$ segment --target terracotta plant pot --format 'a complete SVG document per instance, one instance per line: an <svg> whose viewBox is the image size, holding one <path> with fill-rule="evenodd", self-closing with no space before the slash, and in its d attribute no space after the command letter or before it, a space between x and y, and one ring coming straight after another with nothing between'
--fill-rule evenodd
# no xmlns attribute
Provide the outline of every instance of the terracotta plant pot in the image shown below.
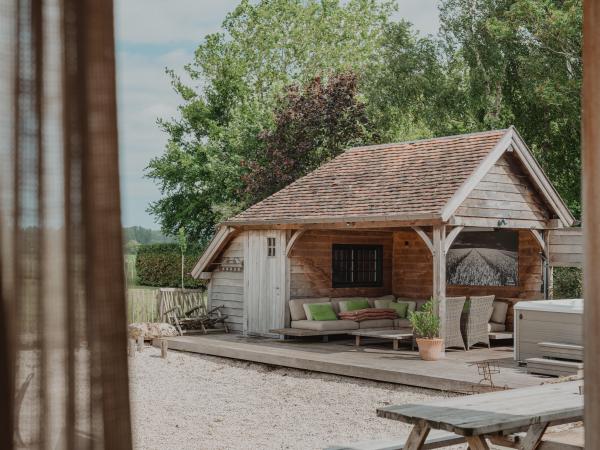
<svg viewBox="0 0 600 450"><path fill-rule="evenodd" d="M417 338L416 340L418 347L419 353L422 360L429 361L436 361L442 359L444 356L444 340L439 338L430 339L422 338Z"/></svg>

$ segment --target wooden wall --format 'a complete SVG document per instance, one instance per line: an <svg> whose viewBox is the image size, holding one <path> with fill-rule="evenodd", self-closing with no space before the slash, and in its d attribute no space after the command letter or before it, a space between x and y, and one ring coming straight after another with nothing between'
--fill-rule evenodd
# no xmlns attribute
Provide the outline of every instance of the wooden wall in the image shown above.
<svg viewBox="0 0 600 450"><path fill-rule="evenodd" d="M209 283L208 302L209 308L215 306L224 305L223 313L228 315L227 323L232 330L241 332L243 329L243 311L244 275L243 271L224 271L220 265L213 272ZM242 261L244 256L243 250L244 235L239 235L233 239L220 255L216 262L220 264L228 258L236 258Z"/></svg>
<svg viewBox="0 0 600 450"><path fill-rule="evenodd" d="M393 244L393 293L397 296L425 299L431 297L432 291L433 262L431 254L422 239L412 230L394 232ZM447 285L446 296L471 295L483 295L494 294L499 297L539 298L542 284L542 271L539 246L529 231L521 230L519 234L519 286L459 286Z"/></svg>
<svg viewBox="0 0 600 450"><path fill-rule="evenodd" d="M308 231L299 238L292 250L290 257L290 298L317 297L321 296L332 297L361 296L375 297L392 293L392 232L356 231L344 231L328 230L326 231ZM378 288L332 288L331 272L332 268L332 244L358 244L383 245L383 286Z"/></svg>
<svg viewBox="0 0 600 450"><path fill-rule="evenodd" d="M476 226L496 226L496 222L503 219L510 226L543 229L545 228L545 221L549 219L551 215L540 195L535 189L530 180L529 175L525 174L518 161L511 154L504 154L477 185L457 210L454 216L455 223Z"/></svg>
<svg viewBox="0 0 600 450"><path fill-rule="evenodd" d="M583 229L580 227L567 228L555 230L551 230L549 236L549 245L550 265L556 267L574 267L583 268L584 253L583 236Z"/></svg>

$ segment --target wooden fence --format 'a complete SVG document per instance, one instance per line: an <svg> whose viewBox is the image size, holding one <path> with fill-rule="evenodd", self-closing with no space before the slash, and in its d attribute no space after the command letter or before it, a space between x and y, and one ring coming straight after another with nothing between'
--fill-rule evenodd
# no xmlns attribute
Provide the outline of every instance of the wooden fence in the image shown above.
<svg viewBox="0 0 600 450"><path fill-rule="evenodd" d="M131 288L127 292L127 301L128 323L141 322L156 322L161 321L162 312L165 310L165 304L181 306L182 311L186 311L202 302L206 305L207 299L206 291L202 290L183 290L175 288L159 288L153 289Z"/></svg>

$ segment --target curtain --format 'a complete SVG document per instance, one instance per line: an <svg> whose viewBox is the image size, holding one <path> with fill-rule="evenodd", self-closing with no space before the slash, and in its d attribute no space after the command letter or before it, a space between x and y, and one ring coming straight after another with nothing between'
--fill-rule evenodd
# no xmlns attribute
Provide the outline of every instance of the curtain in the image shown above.
<svg viewBox="0 0 600 450"><path fill-rule="evenodd" d="M120 214L114 59L113 12L112 0L0 0L0 401L0 449L131 449L131 434L126 347L126 316Z"/></svg>

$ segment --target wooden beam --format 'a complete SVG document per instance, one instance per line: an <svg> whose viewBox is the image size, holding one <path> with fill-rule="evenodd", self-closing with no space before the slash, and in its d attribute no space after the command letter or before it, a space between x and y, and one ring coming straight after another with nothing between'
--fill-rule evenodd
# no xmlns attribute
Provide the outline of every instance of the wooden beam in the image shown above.
<svg viewBox="0 0 600 450"><path fill-rule="evenodd" d="M299 238L304 234L306 230L296 230L292 236L290 238L286 246L286 256L289 257L294 245Z"/></svg>
<svg viewBox="0 0 600 450"><path fill-rule="evenodd" d="M452 244L458 235L464 228L464 226L456 226L450 231L446 237L446 240L444 248L444 253L447 255L450 248Z"/></svg>
<svg viewBox="0 0 600 450"><path fill-rule="evenodd" d="M431 240L425 231L420 227L412 227L413 230L419 235L430 251L433 255L433 244Z"/></svg>
<svg viewBox="0 0 600 450"><path fill-rule="evenodd" d="M535 239L539 245L544 255L547 256L547 248L545 239L541 231L533 229L529 229L530 232Z"/></svg>
<svg viewBox="0 0 600 450"><path fill-rule="evenodd" d="M585 0L583 4L583 54L582 139L583 144L582 159L583 176L584 246L585 259L584 266L584 334L586 338L584 375L585 379L585 447L591 449L600 448L600 330L600 278L596 274L600 265L600 190L600 0Z"/></svg>
<svg viewBox="0 0 600 450"><path fill-rule="evenodd" d="M440 325L440 337L445 338L446 297L446 258L445 247L446 231L444 225L440 225L433 228L433 242L432 246L433 262L433 297L436 303L437 314L441 318Z"/></svg>
<svg viewBox="0 0 600 450"><path fill-rule="evenodd" d="M191 272L191 274L194 278L198 278L201 273L205 271L206 267L217 257L220 252L234 235L237 231L235 228L227 226L221 226L215 235Z"/></svg>

